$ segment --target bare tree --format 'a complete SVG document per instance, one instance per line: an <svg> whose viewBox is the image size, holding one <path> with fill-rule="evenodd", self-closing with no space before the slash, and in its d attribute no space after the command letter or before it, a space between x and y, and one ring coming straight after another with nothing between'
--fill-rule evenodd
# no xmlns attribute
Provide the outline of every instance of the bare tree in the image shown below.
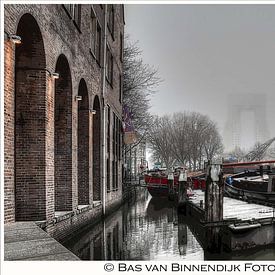
<svg viewBox="0 0 275 275"><path fill-rule="evenodd" d="M133 43L130 40L128 36L126 36L123 57L123 105L128 107L131 113L132 122L134 127L136 131L142 135L147 132L148 127L150 126L152 121L152 117L149 112L150 106L150 96L155 92L157 87L161 81L157 69L147 64L145 64L141 56L142 52L138 46L137 42Z"/></svg>
<svg viewBox="0 0 275 275"><path fill-rule="evenodd" d="M150 107L150 96L155 92L157 87L161 81L157 69L143 62L142 55L141 57L142 52L139 47L137 42L132 43L127 35L125 41L124 53L123 58L123 105L129 109L131 113L132 121L135 131L139 133L139 139L137 140L143 139L151 125L152 121L152 116L149 111Z"/></svg>
<svg viewBox="0 0 275 275"><path fill-rule="evenodd" d="M186 113L175 113L172 118L171 125L172 125L170 135L171 133L172 145L172 151L174 155L174 156L181 165L185 165L186 162L188 157L187 155L188 149L188 141L187 143L188 137L188 129L187 131L188 126L188 122L186 117Z"/></svg>
<svg viewBox="0 0 275 275"><path fill-rule="evenodd" d="M130 114L134 130L136 134L137 140L134 144L124 144L124 152L125 162L129 164L128 170L132 172L132 167L133 163L136 163L136 156L132 154L133 150L142 142L146 140L146 136L152 124L153 118L149 111L150 107L150 96L155 92L157 87L161 81L158 75L157 69L145 63L142 58L142 52L139 47L137 42L132 43L127 35L126 35L123 56L123 107L127 109Z"/></svg>
<svg viewBox="0 0 275 275"><path fill-rule="evenodd" d="M213 129L211 130L210 131L208 135L206 135L206 139L204 145L204 149L205 155L207 160L212 160L214 157L221 156L224 148L222 143L222 139L220 134L219 134L217 130L216 125L212 125Z"/></svg>
<svg viewBox="0 0 275 275"><path fill-rule="evenodd" d="M173 143L171 136L171 121L170 117L166 116L162 116L164 117L156 117L154 118L154 122L151 127L147 138L150 147L154 153L154 155L159 157L162 163L163 161L168 170L171 169L175 161L175 157L172 150L172 141Z"/></svg>
<svg viewBox="0 0 275 275"><path fill-rule="evenodd" d="M204 160L210 160L222 153L223 147L221 137L218 131L215 123L206 116L196 112L185 112L183 113L177 113L170 117L166 116L155 119L155 124L157 124L151 132L149 141L151 145L152 150L154 150L156 155L161 157L163 159L167 166L176 162L182 165L187 166L191 169L195 170L201 168Z"/></svg>

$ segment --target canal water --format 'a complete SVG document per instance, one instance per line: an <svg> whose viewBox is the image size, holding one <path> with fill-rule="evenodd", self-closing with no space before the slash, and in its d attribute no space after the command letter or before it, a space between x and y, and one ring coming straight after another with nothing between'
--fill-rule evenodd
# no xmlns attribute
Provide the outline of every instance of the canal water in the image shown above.
<svg viewBox="0 0 275 275"><path fill-rule="evenodd" d="M92 227L87 227L81 231L71 239L62 244L70 250L82 260L188 260L204 260L213 259L244 260L248 259L255 260L275 260L275 249L271 248L255 251L251 251L234 255L228 254L211 255L205 252L189 227L187 221L182 217L178 215L174 204L166 199L152 198L147 192L143 192L141 196L136 200L125 204L118 210L109 216L103 221Z"/></svg>

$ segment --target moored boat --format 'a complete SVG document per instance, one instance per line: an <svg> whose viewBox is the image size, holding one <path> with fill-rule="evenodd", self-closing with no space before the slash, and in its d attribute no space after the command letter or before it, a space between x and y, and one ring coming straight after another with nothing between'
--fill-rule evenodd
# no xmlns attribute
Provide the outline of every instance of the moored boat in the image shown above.
<svg viewBox="0 0 275 275"><path fill-rule="evenodd" d="M250 171L246 171L235 175L227 176L225 182L225 195L238 199L250 201L272 205L275 205L275 176L269 171L264 172L262 171Z"/></svg>
<svg viewBox="0 0 275 275"><path fill-rule="evenodd" d="M169 194L168 175L167 171L162 169L157 169L149 171L148 172L144 177L145 182L148 190L152 197L168 197ZM201 172L197 173L193 172L193 173L188 174L187 180L188 186L187 191L187 195L188 197L193 196L193 195L192 189L198 189L205 188L205 180L202 173ZM176 168L173 174L174 174L174 192L177 196L178 191L179 181L179 175L182 168Z"/></svg>
<svg viewBox="0 0 275 275"><path fill-rule="evenodd" d="M147 186L148 191L151 195L153 197L168 197L169 190L168 185L168 174L166 169L154 169L145 174L144 179ZM174 187L176 191L178 183L178 178L174 177Z"/></svg>

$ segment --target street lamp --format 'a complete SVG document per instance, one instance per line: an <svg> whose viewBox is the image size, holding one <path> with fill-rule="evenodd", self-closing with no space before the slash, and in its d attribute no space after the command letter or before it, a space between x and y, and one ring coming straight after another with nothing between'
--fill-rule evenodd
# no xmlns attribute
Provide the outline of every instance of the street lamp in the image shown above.
<svg viewBox="0 0 275 275"><path fill-rule="evenodd" d="M9 40L15 44L21 44L22 42L22 40L20 36L13 34L9 34L11 35L8 35Z"/></svg>

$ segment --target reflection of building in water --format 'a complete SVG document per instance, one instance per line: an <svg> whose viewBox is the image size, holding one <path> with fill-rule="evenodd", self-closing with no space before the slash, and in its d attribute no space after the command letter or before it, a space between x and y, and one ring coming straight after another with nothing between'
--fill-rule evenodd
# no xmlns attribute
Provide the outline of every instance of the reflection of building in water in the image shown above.
<svg viewBox="0 0 275 275"><path fill-rule="evenodd" d="M89 228L82 232L72 239L65 242L64 245L80 258L83 260L116 260L121 259L121 251L123 238L122 217L122 210L120 210L111 215L103 222L98 223L95 227Z"/></svg>
<svg viewBox="0 0 275 275"><path fill-rule="evenodd" d="M263 142L269 137L267 125L266 112L266 96L261 94L236 94L228 96L228 115L224 133L224 140L225 146L227 150L231 150L237 147L245 147L247 148L253 146L257 142Z"/></svg>
<svg viewBox="0 0 275 275"><path fill-rule="evenodd" d="M185 222L184 223L184 219L180 214L178 217L178 241L179 251L180 255L186 255L187 243L187 226Z"/></svg>
<svg viewBox="0 0 275 275"><path fill-rule="evenodd" d="M203 260L203 251L184 221L178 223L177 211L173 203L165 199L165 200L148 197L146 192L144 195L139 197L139 200L132 204L126 204L102 222L98 223L95 227L89 228L65 243L63 244L82 259L101 260L170 260L179 260L186 259L193 260L194 254L197 259Z"/></svg>

